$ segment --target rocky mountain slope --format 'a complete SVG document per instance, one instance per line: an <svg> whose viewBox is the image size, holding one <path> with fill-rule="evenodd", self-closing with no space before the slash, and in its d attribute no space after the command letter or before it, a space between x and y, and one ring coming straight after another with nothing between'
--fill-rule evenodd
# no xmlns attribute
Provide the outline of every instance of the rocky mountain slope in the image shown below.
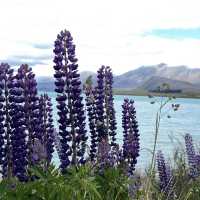
<svg viewBox="0 0 200 200"><path fill-rule="evenodd" d="M121 89L136 89L141 88L147 90L155 89L156 88L163 83L168 83L172 89L180 89L187 92L200 91L200 68L189 68L185 66L169 66L163 63L151 66L143 66L138 68L134 70L129 71L121 75L114 76L114 88ZM43 90L52 91L54 90L54 79L51 77L38 77L38 86L39 90ZM96 75L94 72L86 71L81 72L81 79L83 84L88 76L92 76L94 84L96 81Z"/></svg>

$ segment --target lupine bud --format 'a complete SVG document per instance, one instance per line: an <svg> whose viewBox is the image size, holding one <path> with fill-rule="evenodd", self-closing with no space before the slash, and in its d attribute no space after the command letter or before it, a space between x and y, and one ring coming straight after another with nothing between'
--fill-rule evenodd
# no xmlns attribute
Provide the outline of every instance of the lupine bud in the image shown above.
<svg viewBox="0 0 200 200"><path fill-rule="evenodd" d="M197 164L196 162L195 151L193 143L192 136L190 134L186 134L185 137L185 144L187 156L189 168L189 173L190 173L189 175L193 178L194 178L198 175L197 170Z"/></svg>
<svg viewBox="0 0 200 200"><path fill-rule="evenodd" d="M171 171L170 166L165 163L165 160L162 152L160 151L158 151L157 156L157 165L159 176L160 183L160 187L161 191L162 191L167 195L169 196L172 191L171 192L172 182L172 175Z"/></svg>

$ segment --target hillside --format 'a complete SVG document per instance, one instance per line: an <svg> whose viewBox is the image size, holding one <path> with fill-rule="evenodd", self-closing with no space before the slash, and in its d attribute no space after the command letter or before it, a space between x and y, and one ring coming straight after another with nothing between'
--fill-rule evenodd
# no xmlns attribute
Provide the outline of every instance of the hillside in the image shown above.
<svg viewBox="0 0 200 200"><path fill-rule="evenodd" d="M178 66L172 67L167 65L163 63L160 64L151 66L143 66L134 70L132 70L121 75L115 77L114 87L122 89L131 88L135 89L142 86L144 83L150 79L155 76L158 77L162 77L174 80L182 81L191 83L192 84L200 84L200 69L192 69L185 66Z"/></svg>
<svg viewBox="0 0 200 200"><path fill-rule="evenodd" d="M162 77L154 76L148 80L141 86L137 89L141 89L149 91L155 90L164 83L168 84L169 85L171 90L182 90L182 92L200 92L200 88L196 85L183 81L174 80Z"/></svg>
<svg viewBox="0 0 200 200"><path fill-rule="evenodd" d="M192 69L185 66L179 66L171 67L163 63L151 66L143 66L138 68L134 70L129 71L121 75L114 76L114 83L113 87L120 90L129 89L139 89L150 90L156 88L164 83L168 83L172 89L180 89L185 92L200 92L200 69ZM38 86L39 90L54 91L54 79L51 77L38 77ZM96 83L96 73L88 71L84 71L80 73L82 82L83 84L89 75L93 76L93 82Z"/></svg>

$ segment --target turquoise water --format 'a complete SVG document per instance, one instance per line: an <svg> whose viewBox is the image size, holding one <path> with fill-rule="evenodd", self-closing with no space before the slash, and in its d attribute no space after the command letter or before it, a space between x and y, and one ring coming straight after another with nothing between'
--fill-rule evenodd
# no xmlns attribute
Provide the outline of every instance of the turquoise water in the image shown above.
<svg viewBox="0 0 200 200"><path fill-rule="evenodd" d="M200 143L200 99L186 99L180 98L174 100L167 105L163 111L158 139L158 149L162 150L166 156L172 156L174 144L178 145L178 141L183 141L183 136L185 133L189 133L193 136L195 143ZM151 156L150 150L152 149L153 145L154 136L155 130L155 125L156 113L159 107L159 103L161 99L157 98L157 103L153 104L149 103L153 100L147 97L139 96L122 96L116 95L114 100L116 112L116 116L118 124L118 130L117 139L120 144L122 144L122 139L123 131L121 127L121 113L122 109L121 107L124 98L134 99L137 113L137 117L139 125L140 135L141 148L139 160L137 166L138 168L142 168L146 167L150 160ZM56 122L56 110L55 93L49 91L49 95L52 99L54 107L54 117ZM180 104L180 108L178 111L174 112L171 108L171 103L176 103ZM55 161L57 164L58 160L55 155ZM172 117L170 118L166 117L169 115Z"/></svg>

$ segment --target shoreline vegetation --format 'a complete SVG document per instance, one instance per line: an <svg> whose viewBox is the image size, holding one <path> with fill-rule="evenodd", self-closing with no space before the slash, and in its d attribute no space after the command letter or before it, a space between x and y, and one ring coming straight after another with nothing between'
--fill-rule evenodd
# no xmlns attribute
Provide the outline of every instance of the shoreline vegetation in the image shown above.
<svg viewBox="0 0 200 200"><path fill-rule="evenodd" d="M200 93L185 92L179 93L167 93L161 92L163 93L155 92L149 92L145 90L141 90L135 89L136 90L126 89L128 90L124 89L114 89L113 91L114 95L122 95L139 96L148 96L150 95L160 97L167 97L184 98L190 98L199 99L200 97Z"/></svg>

